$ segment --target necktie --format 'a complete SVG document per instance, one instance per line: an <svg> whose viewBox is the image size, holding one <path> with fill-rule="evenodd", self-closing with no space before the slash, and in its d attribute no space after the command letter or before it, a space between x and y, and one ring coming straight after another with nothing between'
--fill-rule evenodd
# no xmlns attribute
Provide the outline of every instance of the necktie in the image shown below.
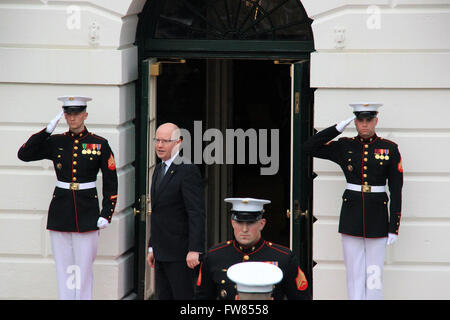
<svg viewBox="0 0 450 320"><path fill-rule="evenodd" d="M161 176L161 181L164 176L166 172L166 168L167 166L165 162L162 162L160 174Z"/></svg>
<svg viewBox="0 0 450 320"><path fill-rule="evenodd" d="M164 177L165 173L166 169L165 171L167 165L163 162L161 164L160 173L159 171L156 183L156 190L158 190L161 183Z"/></svg>

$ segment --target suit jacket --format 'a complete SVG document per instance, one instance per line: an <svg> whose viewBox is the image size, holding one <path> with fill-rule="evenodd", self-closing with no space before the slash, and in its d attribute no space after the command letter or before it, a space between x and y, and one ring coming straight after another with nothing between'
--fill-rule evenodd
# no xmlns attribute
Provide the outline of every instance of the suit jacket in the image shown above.
<svg viewBox="0 0 450 320"><path fill-rule="evenodd" d="M350 138L346 137L331 141L340 134L334 125L319 132L311 137L304 143L303 150L315 157L331 160L340 166L348 183L373 186L384 186L388 180L390 199L386 193L360 192L346 189L344 192L339 224L339 232L350 235L370 238L385 237L389 233L398 234L401 216L401 211L403 176L402 159L397 144L389 140L379 137L375 134L366 140L358 136ZM388 205L390 213L388 215Z"/></svg>
<svg viewBox="0 0 450 320"><path fill-rule="evenodd" d="M149 247L152 247L155 259L159 261L185 261L187 253L190 251L205 252L205 215L204 190L200 172L195 164L185 163L175 164L179 162L174 161L167 170L165 175L156 191L155 182L161 170L161 162L157 165L152 176L151 195L151 225Z"/></svg>
<svg viewBox="0 0 450 320"><path fill-rule="evenodd" d="M69 131L62 134L55 134L51 135L43 129L29 138L18 151L18 158L24 161L33 161L45 159L53 161L57 179L62 182L74 182L83 183L96 181L98 171L102 170L103 182L103 192L102 209L100 210L98 197L96 188L81 190L71 190L55 187L52 199L48 210L47 229L56 231L75 232L84 232L98 230L97 221L100 216L110 221L116 206L118 184L114 156L107 140L90 132L86 129L78 135Z"/></svg>

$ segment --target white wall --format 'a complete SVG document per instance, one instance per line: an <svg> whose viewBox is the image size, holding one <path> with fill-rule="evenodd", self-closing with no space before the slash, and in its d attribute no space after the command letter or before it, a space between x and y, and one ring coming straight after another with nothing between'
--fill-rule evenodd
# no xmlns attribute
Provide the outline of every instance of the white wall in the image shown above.
<svg viewBox="0 0 450 320"><path fill-rule="evenodd" d="M312 20L316 52L312 53L311 86L317 88L315 95L315 128L320 130L351 116L351 109L347 104L353 101L378 101L384 104L380 110L377 134L397 142L403 159L404 179L402 218L398 242L387 249L384 277L384 295L386 299L449 299L450 271L450 205L448 199L450 192L450 167L449 163L450 129L448 122L450 110L450 2L442 0L361 0L323 1L303 0L304 6ZM344 267L340 236L337 231L342 192L345 187L345 180L338 166L328 161L315 159L314 170L319 175L314 182L314 215L319 219L314 225L314 260L318 263L314 269L314 299L347 299ZM352 123L342 136L355 136L356 132Z"/></svg>
<svg viewBox="0 0 450 320"><path fill-rule="evenodd" d="M108 139L115 154L119 180L119 194L115 214L109 227L101 233L97 259L94 265L94 299L120 299L131 291L133 278L133 253L129 250L134 244L134 219L131 207L134 201L134 169L135 133L132 121L135 116L135 89L134 82L137 78L137 48L133 45L139 13L146 1L103 0L83 1L9 1L0 2L0 99L1 103L0 138L3 144L0 160L0 299L57 299L56 276L49 238L46 228L47 211L55 181L52 165L48 160L26 163L17 160L17 151L30 135L42 129L58 112L61 103L55 99L59 95L80 94L92 97L93 101L89 103L87 125L89 130ZM67 126L62 119L54 133L67 131ZM101 174L97 184L101 194Z"/></svg>

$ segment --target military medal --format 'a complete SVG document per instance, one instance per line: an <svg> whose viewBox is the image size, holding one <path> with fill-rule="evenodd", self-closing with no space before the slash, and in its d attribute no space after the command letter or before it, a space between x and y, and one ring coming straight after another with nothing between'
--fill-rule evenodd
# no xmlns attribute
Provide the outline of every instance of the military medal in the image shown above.
<svg viewBox="0 0 450 320"><path fill-rule="evenodd" d="M82 154L86 154L87 153L86 149L87 145L86 144L82 144L83 150L82 149Z"/></svg>
<svg viewBox="0 0 450 320"><path fill-rule="evenodd" d="M375 149L374 151L375 155L375 159L384 160L389 160L389 149ZM382 164L382 162L379 163Z"/></svg>
<svg viewBox="0 0 450 320"><path fill-rule="evenodd" d="M389 155L389 149L375 149L374 151L375 155L375 159L386 160L390 159L389 158L388 153Z"/></svg>
<svg viewBox="0 0 450 320"><path fill-rule="evenodd" d="M93 146L89 144L87 146L87 154L91 154L92 152L91 147Z"/></svg>
<svg viewBox="0 0 450 320"><path fill-rule="evenodd" d="M99 144L94 144L92 145L94 150L92 152L93 155L99 154L100 152L99 150L101 145Z"/></svg>
<svg viewBox="0 0 450 320"><path fill-rule="evenodd" d="M382 149L377 149L378 159L384 160L384 150Z"/></svg>

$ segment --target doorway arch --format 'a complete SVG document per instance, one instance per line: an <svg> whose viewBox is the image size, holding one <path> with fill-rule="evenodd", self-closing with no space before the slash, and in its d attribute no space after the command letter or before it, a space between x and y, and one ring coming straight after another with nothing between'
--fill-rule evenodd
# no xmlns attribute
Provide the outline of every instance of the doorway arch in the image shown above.
<svg viewBox="0 0 450 320"><path fill-rule="evenodd" d="M182 56L187 57L198 56L205 57L278 58L289 58L296 59L315 50L311 26L312 21L307 15L300 0L233 0L219 1L155 0L147 3L139 16L139 23L136 37L139 50L139 58L147 56L177 57Z"/></svg>

